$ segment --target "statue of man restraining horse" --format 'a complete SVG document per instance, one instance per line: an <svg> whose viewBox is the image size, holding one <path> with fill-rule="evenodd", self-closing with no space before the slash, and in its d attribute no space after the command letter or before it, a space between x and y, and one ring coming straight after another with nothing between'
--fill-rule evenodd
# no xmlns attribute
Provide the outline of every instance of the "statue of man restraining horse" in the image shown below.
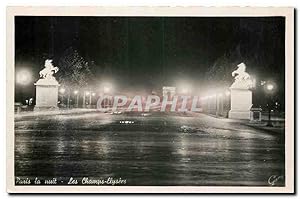
<svg viewBox="0 0 300 199"><path fill-rule="evenodd" d="M58 72L59 68L58 67L54 67L52 63L52 60L51 59L47 59L46 61L45 59L45 68L39 72L40 77L44 78L45 79L55 79L53 75L53 74Z"/></svg>
<svg viewBox="0 0 300 199"><path fill-rule="evenodd" d="M250 76L246 71L246 65L243 63L241 63L236 66L239 68L232 72L232 76L233 76L235 80L231 87L239 87L252 88L253 86L253 81Z"/></svg>

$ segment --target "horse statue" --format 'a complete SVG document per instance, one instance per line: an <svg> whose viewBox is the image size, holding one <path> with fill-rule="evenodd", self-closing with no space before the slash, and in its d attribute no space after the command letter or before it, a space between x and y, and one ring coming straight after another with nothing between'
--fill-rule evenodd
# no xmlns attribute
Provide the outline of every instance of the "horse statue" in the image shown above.
<svg viewBox="0 0 300 199"><path fill-rule="evenodd" d="M246 65L244 63L240 63L240 64L236 66L238 66L238 70L237 68L236 70L232 72L232 76L235 77L235 80L245 80L250 79L250 75L246 72Z"/></svg>
<svg viewBox="0 0 300 199"><path fill-rule="evenodd" d="M250 76L246 71L246 65L243 63L241 63L236 66L239 68L232 72L232 75L235 79L235 81L232 86L237 87L241 87L239 86L250 88L254 85L253 84L252 80Z"/></svg>
<svg viewBox="0 0 300 199"><path fill-rule="evenodd" d="M53 74L58 72L59 68L58 67L54 67L52 63L52 60L48 59L46 60L45 61L45 68L39 72L40 77L44 78L45 79L54 79Z"/></svg>

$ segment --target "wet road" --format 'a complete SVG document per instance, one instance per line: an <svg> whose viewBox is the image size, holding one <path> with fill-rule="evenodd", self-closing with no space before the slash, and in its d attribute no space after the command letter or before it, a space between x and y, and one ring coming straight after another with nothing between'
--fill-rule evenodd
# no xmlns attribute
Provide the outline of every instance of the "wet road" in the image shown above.
<svg viewBox="0 0 300 199"><path fill-rule="evenodd" d="M58 178L59 182L66 183L71 177L80 179L84 177L99 179L105 179L111 177L115 179L126 179L126 185L218 185L222 186L235 185L269 186L268 179L273 175L284 177L284 141L283 136L258 130L227 119L219 119L200 114L195 117L191 117L156 115L144 116L114 115L98 113L31 117L15 118L15 175L21 179L38 177L44 179ZM119 121L131 121L135 123L125 124ZM279 180L276 185L282 185L285 180Z"/></svg>

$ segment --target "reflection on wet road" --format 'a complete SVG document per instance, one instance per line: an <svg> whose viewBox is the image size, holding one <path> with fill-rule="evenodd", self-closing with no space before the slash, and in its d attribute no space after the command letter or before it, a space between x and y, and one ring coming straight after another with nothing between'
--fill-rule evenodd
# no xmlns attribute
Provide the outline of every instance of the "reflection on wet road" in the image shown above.
<svg viewBox="0 0 300 199"><path fill-rule="evenodd" d="M62 177L98 177L103 178L110 177L126 179L128 185L240 185L269 186L268 180L271 175L284 175L284 139L280 136L254 129L226 119L219 119L200 114L196 117L184 117L159 115L143 117L138 116L113 115L98 113L90 113L78 115L65 115L19 118L15 120L15 175L22 177L39 177L43 178ZM132 124L120 124L121 120L135 122ZM183 126L189 127L186 131L182 130Z"/></svg>

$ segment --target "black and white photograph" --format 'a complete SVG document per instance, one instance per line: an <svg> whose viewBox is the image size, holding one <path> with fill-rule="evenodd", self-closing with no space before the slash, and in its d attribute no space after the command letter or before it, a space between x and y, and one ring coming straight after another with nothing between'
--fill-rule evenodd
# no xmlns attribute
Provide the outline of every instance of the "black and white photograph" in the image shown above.
<svg viewBox="0 0 300 199"><path fill-rule="evenodd" d="M171 8L157 9L157 15L151 8L113 9L95 8L63 8L47 7L42 9L34 8L10 7L8 11L8 78L9 110L8 163L9 175L7 181L12 192L60 192L65 189L71 192L113 192L167 192L171 193L180 192L180 187L186 187L185 192L200 192L209 187L211 192L289 192L293 192L294 180L293 138L294 134L294 110L293 9L289 8L212 8L192 8L183 8L175 10Z"/></svg>

